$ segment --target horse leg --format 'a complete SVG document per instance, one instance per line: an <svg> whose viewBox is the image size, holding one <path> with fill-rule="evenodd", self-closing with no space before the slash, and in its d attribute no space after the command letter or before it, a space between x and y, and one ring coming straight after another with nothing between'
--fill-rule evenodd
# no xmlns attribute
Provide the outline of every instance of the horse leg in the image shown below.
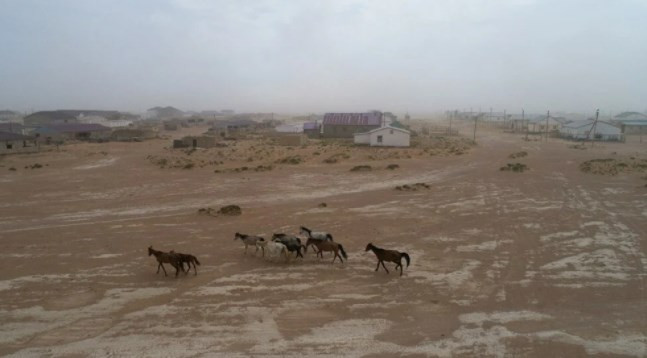
<svg viewBox="0 0 647 358"><path fill-rule="evenodd" d="M332 263L334 263L337 257L338 256L336 251L334 251L334 255Z"/></svg>
<svg viewBox="0 0 647 358"><path fill-rule="evenodd" d="M161 262L158 261L158 266L156 274L159 274L159 270L160 268Z"/></svg>
<svg viewBox="0 0 647 358"><path fill-rule="evenodd" d="M167 273L164 266L162 262L159 263L159 264L163 270L165 275L165 277L167 277ZM159 268L158 269L159 271Z"/></svg>
<svg viewBox="0 0 647 358"><path fill-rule="evenodd" d="M375 271L376 273L379 269L380 263L380 260L378 260L377 265Z"/></svg>
<svg viewBox="0 0 647 358"><path fill-rule="evenodd" d="M389 272L384 263L384 261L381 261L382 266L385 270L387 273L388 274Z"/></svg>

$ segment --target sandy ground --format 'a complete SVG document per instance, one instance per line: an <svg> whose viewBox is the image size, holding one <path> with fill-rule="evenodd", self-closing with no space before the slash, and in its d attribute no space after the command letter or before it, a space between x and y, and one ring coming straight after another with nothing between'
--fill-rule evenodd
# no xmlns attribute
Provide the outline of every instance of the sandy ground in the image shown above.
<svg viewBox="0 0 647 358"><path fill-rule="evenodd" d="M647 172L629 172L611 176L583 173L577 167L586 160L601 158L647 158L645 143L601 144L581 150L559 140L525 141L518 135L480 132L477 146L455 155L442 150L350 148L336 145L289 149L246 140L234 146L187 154L167 149L170 140L155 140L139 143L81 144L63 146L60 151L0 158L0 237L2 268L0 279L0 354L11 356L193 356L442 356L647 356L647 304L645 282L647 222ZM331 232L349 254L348 262L331 264L329 252L321 261L309 250L304 260L266 260L233 241L234 232L269 235L273 232L298 233L299 224ZM156 261L145 252L149 244L158 249L193 253L202 261L197 273L176 278L155 273ZM402 275L375 271L375 257L363 248L369 243L408 252L413 262ZM199 207L218 207L230 204L241 205L244 214L238 217L214 217L197 214ZM159 158L194 160L193 169L159 168ZM520 161L531 169L522 173L498 171L501 166ZM395 185L429 183L430 189L397 191ZM280 158L299 154L304 161L296 165L276 163ZM233 170L270 164L274 169L262 172ZM362 164L374 166L372 172L350 172L351 167ZM339 153L340 162L325 165L322 160ZM509 154L525 150L528 156L509 160ZM383 169L387 164L399 164L396 170ZM43 168L24 169L38 162Z"/></svg>

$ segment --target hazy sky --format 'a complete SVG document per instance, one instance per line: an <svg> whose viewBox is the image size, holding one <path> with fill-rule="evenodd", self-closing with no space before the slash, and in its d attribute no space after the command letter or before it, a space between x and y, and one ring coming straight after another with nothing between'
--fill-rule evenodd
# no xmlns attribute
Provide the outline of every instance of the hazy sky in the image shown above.
<svg viewBox="0 0 647 358"><path fill-rule="evenodd" d="M647 0L460 0L454 1L420 0L300 1L100 0L0 0L0 109L35 110L67 108L115 109L141 111L156 105L172 105L184 110L232 108L241 111L305 112L383 110L418 113L474 107L534 111L557 110L593 112L596 107L604 111L647 110Z"/></svg>

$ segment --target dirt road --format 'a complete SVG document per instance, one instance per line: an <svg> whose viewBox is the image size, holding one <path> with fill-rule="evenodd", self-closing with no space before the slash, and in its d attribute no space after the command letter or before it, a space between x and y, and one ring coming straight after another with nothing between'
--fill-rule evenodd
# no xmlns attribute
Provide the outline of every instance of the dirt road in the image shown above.
<svg viewBox="0 0 647 358"><path fill-rule="evenodd" d="M647 159L644 144L599 144L581 151L559 140L525 142L520 136L483 133L477 146L464 155L439 155L369 161L361 155L333 165L312 160L300 165L278 165L268 172L214 172L212 167L162 170L145 158L150 155L165 155L169 141L156 140L139 143L82 144L61 147L62 151L7 157L0 160L0 254L2 262L0 288L0 354L20 356L316 356L582 356L595 354L639 357L647 355L646 243L647 231L647 173L623 173L613 176L585 174L577 167L585 160L610 157ZM274 232L297 233L300 225L331 232L349 254L348 262L331 264L329 252L321 261L311 252L290 262L267 260L233 240L235 231L270 236ZM157 263L145 252L149 244L158 249L194 253L202 263L196 276L183 274L178 278L155 273ZM408 252L413 261L401 277L396 273L374 272L376 258L364 249L368 243ZM198 208L240 204L244 213L236 218L198 215ZM524 162L530 169L522 173L499 171L500 167L513 162ZM397 186L426 182L431 188L412 191L393 190ZM350 172L352 166L367 163L378 169L368 172ZM525 150L527 157L510 159L509 154ZM393 162L401 167L395 170L382 169ZM40 169L24 169L35 163L44 164Z"/></svg>

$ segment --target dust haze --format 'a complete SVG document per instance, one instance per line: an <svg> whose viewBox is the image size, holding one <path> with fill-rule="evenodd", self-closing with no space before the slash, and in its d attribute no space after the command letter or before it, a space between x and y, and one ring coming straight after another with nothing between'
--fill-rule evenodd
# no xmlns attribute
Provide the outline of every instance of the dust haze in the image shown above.
<svg viewBox="0 0 647 358"><path fill-rule="evenodd" d="M241 111L285 112L362 111L371 108L385 108L397 112L425 113L474 107L543 112L548 109L591 113L598 107L606 113L647 109L647 76L646 5L645 1L535 1L531 0L430 2L424 1L332 1L287 3L276 1L236 2L226 1L177 0L127 2L87 1L0 1L0 44L4 52L0 60L0 107L23 111L74 108L114 109L138 112L162 103L185 109L235 108Z"/></svg>

